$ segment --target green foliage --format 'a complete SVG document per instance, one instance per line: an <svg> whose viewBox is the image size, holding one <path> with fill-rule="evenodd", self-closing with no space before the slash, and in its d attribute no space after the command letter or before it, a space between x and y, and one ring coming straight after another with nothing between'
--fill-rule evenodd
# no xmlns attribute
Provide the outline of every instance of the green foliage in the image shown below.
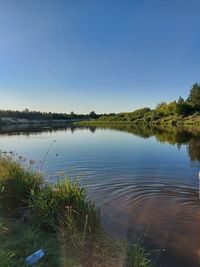
<svg viewBox="0 0 200 267"><path fill-rule="evenodd" d="M127 267L148 267L150 266L150 262L148 258L149 256L149 255L145 250L145 249L138 244L134 244L129 248L127 262Z"/></svg>
<svg viewBox="0 0 200 267"><path fill-rule="evenodd" d="M183 101L179 99L181 101L178 101L176 109L177 113L177 115L181 115L186 116L192 114L193 110L192 106L187 102L183 100Z"/></svg>
<svg viewBox="0 0 200 267"><path fill-rule="evenodd" d="M177 104L181 104L180 105L185 103L185 100L180 96L177 102Z"/></svg>
<svg viewBox="0 0 200 267"><path fill-rule="evenodd" d="M32 120L46 120L52 122L55 120L65 120L69 122L82 121L78 124L91 124L96 123L100 124L119 123L151 124L156 124L173 125L178 124L183 117L187 117L200 111L200 85L196 82L192 87L189 94L187 101L180 97L177 102L173 101L169 103L163 102L159 103L154 110L147 107L142 108L136 110L132 112L125 112L117 114L113 113L107 114L97 114L93 111L88 114L76 114L72 111L70 114L62 113L52 113L32 111L26 109L22 111L0 110L0 118L10 117L13 118L20 118ZM2 124L9 123L9 119L6 123L6 120L2 120L1 126Z"/></svg>
<svg viewBox="0 0 200 267"><path fill-rule="evenodd" d="M193 84L193 85L190 91L190 93L188 99L189 103L195 108L199 111L200 109L200 85L197 83Z"/></svg>
<svg viewBox="0 0 200 267"><path fill-rule="evenodd" d="M160 117L164 117L172 115L175 115L176 113L176 101L174 101L168 104L164 102L161 103L157 105L156 109L155 110L156 114Z"/></svg>
<svg viewBox="0 0 200 267"><path fill-rule="evenodd" d="M89 116L92 118L98 118L98 115L94 112L96 111L93 111L89 113Z"/></svg>
<svg viewBox="0 0 200 267"><path fill-rule="evenodd" d="M28 109L26 109L22 111L4 110L0 110L0 118L4 118L6 117L19 119L38 120L47 120L51 122L51 121L56 120L73 120L77 119L80 120L85 119L89 119L98 118L102 116L101 114L97 114L93 111L89 114L76 114L72 111L70 114L64 113L57 113L47 112L31 111Z"/></svg>
<svg viewBox="0 0 200 267"><path fill-rule="evenodd" d="M87 220L86 230L91 232L98 228L100 223L99 213L95 206L94 202L90 201L86 199L86 192L85 188L81 187L76 180L72 181L68 179L66 179L56 183L55 185L49 184L45 184L40 191L34 192L32 194L29 205L31 213L36 220L41 224L54 230L57 230L57 227L64 221L66 227L70 227L71 223L80 231L84 231L85 225L85 221Z"/></svg>
<svg viewBox="0 0 200 267"><path fill-rule="evenodd" d="M27 266L25 262L26 257L30 255L40 248L43 248L46 252L45 257L38 262L37 266L40 267L52 266L56 267L61 266L62 257L60 251L60 247L57 236L46 232L41 230L35 226L22 222L18 220L13 220L7 219L0 217L0 265L3 267L23 267Z"/></svg>
<svg viewBox="0 0 200 267"><path fill-rule="evenodd" d="M21 167L19 163L7 157L0 158L0 181L5 184L5 189L1 190L1 200L6 201L8 206L9 199L13 197L14 193L17 194L22 202L17 202L23 204L29 202L29 205L24 209L22 215L20 211L22 207L15 208L16 213L13 214L12 206L6 214L0 205L1 216L0 219L0 262L3 267L18 266L25 267L25 258L40 248L45 250L45 256L37 264L38 267L50 266L54 267L65 266L77 266L112 267L110 266L121 267L126 262L126 258L127 245L123 242L110 237L101 230L100 223L99 210L96 209L94 203L86 198L86 190L80 186L76 180L72 181L68 179L63 181L59 181L53 185L41 182L41 177L35 185L34 181L35 177L34 173L27 171ZM131 252L128 256L128 263L137 262L143 264L137 266L146 267L141 248L134 257L141 257L133 260L133 255ZM15 181L17 185L14 192L10 181ZM46 231L50 228L55 231ZM20 187L24 188L21 191ZM46 226L44 230L43 226Z"/></svg>
<svg viewBox="0 0 200 267"><path fill-rule="evenodd" d="M197 118L197 114L200 110L200 85L196 83L191 88L188 100L186 101L181 97L179 97L178 101L173 101L169 103L163 102L159 103L153 111L147 107L133 111L128 113L110 114L102 116L97 120L95 120L88 122L86 121L79 124L90 125L88 124L98 125L102 125L106 124L106 126L113 124L123 124L127 123L136 124L145 124L160 125L158 124L167 125L190 124L200 124L200 119Z"/></svg>
<svg viewBox="0 0 200 267"><path fill-rule="evenodd" d="M151 110L150 108L146 107L139 109L132 112L132 116L134 116L138 118L143 118L145 114L149 113Z"/></svg>
<svg viewBox="0 0 200 267"><path fill-rule="evenodd" d="M35 192L39 191L43 181L42 177L39 173L26 170L17 162L12 159L11 157L7 157L1 156L0 159L0 197L1 203L5 209L9 209L11 207L17 207L22 205L26 206L32 190L36 191ZM4 204L5 201L5 206Z"/></svg>

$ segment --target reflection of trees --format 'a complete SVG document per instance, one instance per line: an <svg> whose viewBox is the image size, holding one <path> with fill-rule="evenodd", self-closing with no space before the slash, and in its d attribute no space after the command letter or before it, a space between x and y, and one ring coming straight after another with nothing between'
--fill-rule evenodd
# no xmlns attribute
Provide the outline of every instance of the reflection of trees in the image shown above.
<svg viewBox="0 0 200 267"><path fill-rule="evenodd" d="M121 131L134 134L135 135L139 136L143 138L148 138L154 135L151 128L147 125L143 125L129 124L112 124L110 125L106 124L104 128L104 126L97 127L102 129L106 128L113 129L120 131Z"/></svg>
<svg viewBox="0 0 200 267"><path fill-rule="evenodd" d="M153 127L146 125L140 124L142 125L130 124L113 124L111 125L107 126L104 128L109 128L127 132L139 136L143 138L150 138L151 136L155 136L156 140L159 142L164 143L168 143L172 145L176 145L179 150L182 144L183 145L187 145L188 153L192 161L196 160L200 161L200 127L165 127Z"/></svg>
<svg viewBox="0 0 200 267"><path fill-rule="evenodd" d="M155 134L157 139L161 142L167 142L173 145L177 145L177 146L180 150L181 145L183 144L187 145L188 154L190 158L192 161L196 161L196 160L200 161L200 128L196 127L188 128L190 127L186 128L168 128L162 131L162 133L160 132L156 132Z"/></svg>
<svg viewBox="0 0 200 267"><path fill-rule="evenodd" d="M78 126L79 125L66 124L48 125L42 124L44 125L20 125L4 126L0 127L0 135L8 135L6 136L13 135L27 135L25 136L34 135L39 135L46 132L50 133L62 130L65 131L71 131L72 133L77 130L83 129L87 129L91 131L91 132L95 132L96 128L97 127Z"/></svg>
<svg viewBox="0 0 200 267"><path fill-rule="evenodd" d="M157 127L153 127L146 125L140 124L142 125L130 124L112 124L110 125L105 125L97 128L105 129L106 128L114 129L118 131L122 131L133 134L142 138L149 138L154 136L158 142L167 143L175 145L180 149L181 145L187 145L188 153L192 161L196 160L200 161L200 127ZM39 135L44 132L54 132L62 130L65 131L71 131L72 133L77 130L84 129L88 129L91 133L95 133L97 127L94 126L84 126L65 124L60 125L45 125L40 126L36 125L29 126L29 125L6 126L2 126L0 130L0 135L28 135L32 134Z"/></svg>
<svg viewBox="0 0 200 267"><path fill-rule="evenodd" d="M173 145L177 145L179 147L183 144L188 144L188 143L192 137L192 133L182 128L176 128L170 127L168 128L154 128L154 133L158 141L163 143L165 142L169 143Z"/></svg>
<svg viewBox="0 0 200 267"><path fill-rule="evenodd" d="M95 133L96 129L96 127L90 127L89 129L91 133Z"/></svg>
<svg viewBox="0 0 200 267"><path fill-rule="evenodd" d="M188 153L192 161L200 161L200 136L197 138L191 139L191 141L189 143L188 148L187 146Z"/></svg>

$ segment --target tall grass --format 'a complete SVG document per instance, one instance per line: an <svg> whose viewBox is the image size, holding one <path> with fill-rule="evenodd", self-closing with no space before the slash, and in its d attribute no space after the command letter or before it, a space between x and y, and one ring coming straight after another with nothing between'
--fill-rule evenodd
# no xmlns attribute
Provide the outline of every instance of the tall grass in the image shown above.
<svg viewBox="0 0 200 267"><path fill-rule="evenodd" d="M141 243L134 243L128 248L127 259L127 267L148 267L150 266L149 255L146 251L140 244Z"/></svg>
<svg viewBox="0 0 200 267"><path fill-rule="evenodd" d="M25 257L42 247L46 250L45 259L40 262L38 266L72 267L76 266L87 267L120 267L124 266L133 267L149 267L148 255L144 249L140 246L134 246L129 249L126 242L115 239L104 232L101 226L100 219L100 210L96 207L94 202L87 199L86 189L80 186L77 180L63 179L54 184L49 184L45 182L40 173L25 169L11 157L4 157L0 156L0 210L1 214L0 221L0 265L4 267L14 266L24 266ZM22 215L26 214L24 220L19 216L21 207L23 208ZM13 209L18 215L17 217L13 216Z"/></svg>
<svg viewBox="0 0 200 267"><path fill-rule="evenodd" d="M17 207L27 206L30 196L32 191L36 192L40 191L40 189L43 183L43 179L40 173L24 169L22 166L11 157L7 156L1 156L0 159L0 195L1 205L6 209Z"/></svg>
<svg viewBox="0 0 200 267"><path fill-rule="evenodd" d="M44 184L40 191L33 191L30 199L29 204L30 211L34 219L39 222L45 226L49 227L54 230L57 230L58 227L75 227L78 231L85 232L93 232L100 227L100 212L95 206L94 202L86 199L86 192L85 188L81 187L77 181L77 180L72 181L67 178L65 180L59 181L54 185L50 184Z"/></svg>

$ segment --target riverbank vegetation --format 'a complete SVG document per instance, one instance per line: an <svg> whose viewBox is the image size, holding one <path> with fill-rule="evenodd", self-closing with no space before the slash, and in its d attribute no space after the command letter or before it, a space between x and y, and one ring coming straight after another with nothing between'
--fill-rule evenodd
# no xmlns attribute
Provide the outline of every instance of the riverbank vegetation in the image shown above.
<svg viewBox="0 0 200 267"><path fill-rule="evenodd" d="M118 240L106 234L102 228L100 217L100 210L96 208L95 203L87 198L86 191L76 180L72 181L68 179L58 180L57 183L51 184L45 182L40 172L32 171L29 166L28 170L21 165L23 158L14 159L12 153L6 153L0 156L0 210L1 214L0 219L0 261L2 267L6 267L25 266L25 258L42 247L45 251L45 257L39 262L37 266L42 266L58 267L56 266L69 267L75 266L84 267L89 266L100 267L113 266L146 267L150 266L149 256L140 244L135 244L131 247L124 241Z"/></svg>
<svg viewBox="0 0 200 267"><path fill-rule="evenodd" d="M184 99L180 96L178 100L173 101L169 103L163 101L157 105L155 109L153 109L146 107L136 110L132 112L124 112L116 114L115 113L103 114L96 114L95 111L92 111L88 114L76 114L72 111L70 114L64 113L40 112L38 111L31 111L28 109L21 111L4 110L0 110L0 126L5 125L12 124L35 123L38 121L39 123L44 122L52 123L57 121L70 122L77 122L81 124L96 124L100 125L113 123L118 124L131 123L138 124L167 125L200 125L200 84L196 83L191 87L188 97Z"/></svg>
<svg viewBox="0 0 200 267"><path fill-rule="evenodd" d="M200 85L196 82L192 87L188 97L185 101L181 96L177 101L169 102L171 103L162 102L157 105L155 109L151 109L147 107L136 110L132 112L128 112L124 113L114 114L103 116L95 120L91 120L87 122L81 122L81 124L89 124L104 125L113 123L114 124L121 124L130 123L137 124L168 125L200 125Z"/></svg>
<svg viewBox="0 0 200 267"><path fill-rule="evenodd" d="M97 114L93 111L92 111L88 114L76 114L72 111L70 114L64 113L41 112L39 111L31 111L28 109L26 109L22 111L4 110L0 110L0 125L17 124L29 123L44 122L52 123L56 121L66 121L66 122L82 120L91 119L96 119L104 115L102 114Z"/></svg>

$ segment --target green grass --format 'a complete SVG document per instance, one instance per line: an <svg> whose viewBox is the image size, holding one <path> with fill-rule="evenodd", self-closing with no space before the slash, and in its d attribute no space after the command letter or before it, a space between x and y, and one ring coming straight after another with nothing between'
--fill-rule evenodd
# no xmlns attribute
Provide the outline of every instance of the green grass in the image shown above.
<svg viewBox="0 0 200 267"><path fill-rule="evenodd" d="M84 121L78 122L74 124L80 125L93 126L98 126L117 125L117 124L124 125L128 124L145 125L150 125L154 126L158 125L169 126L181 125L185 126L190 125L200 125L200 116L199 112L192 115L185 116L174 114L175 115L158 116L154 116L152 115L152 111L148 112L144 115L136 115L135 112L123 113L116 114L111 116L107 115L94 120Z"/></svg>
<svg viewBox="0 0 200 267"><path fill-rule="evenodd" d="M32 225L15 219L7 219L0 217L0 266L5 267L21 267L26 266L25 261L26 257L30 255L40 248L43 248L46 252L45 257L36 265L41 267L52 266L61 266L62 257L60 253L59 241L56 235L51 234L47 233Z"/></svg>
<svg viewBox="0 0 200 267"><path fill-rule="evenodd" d="M33 190L36 192L39 190L43 183L43 179L40 173L29 170L24 169L20 164L11 157L7 156L1 156L0 161L0 189L1 195L0 193L1 208L8 210L8 211L18 207L27 206L30 195Z"/></svg>
<svg viewBox="0 0 200 267"><path fill-rule="evenodd" d="M146 267L150 266L150 261L148 259L149 255L146 251L139 243L136 243L129 247L129 248L127 256L127 267Z"/></svg>
<svg viewBox="0 0 200 267"><path fill-rule="evenodd" d="M127 243L109 236L102 229L100 221L100 211L96 207L94 202L86 198L86 190L80 186L77 180L72 181L68 179L52 184L47 184L39 173L24 169L20 164L10 157L4 156L0 156L0 198L1 202L0 209L1 214L0 219L0 267L25 267L25 258L41 248L45 249L45 256L34 266L43 267L104 267L120 267L124 266L135 267L149 267L146 252L141 248L130 251Z"/></svg>
<svg viewBox="0 0 200 267"><path fill-rule="evenodd" d="M30 213L34 216L32 217L45 226L49 227L55 230L62 225L63 227L63 222L65 222L65 227L70 226L73 221L73 225L80 231L85 231L94 232L100 225L100 215L99 211L95 206L94 202L86 199L86 192L85 188L81 187L77 181L77 180L72 181L66 178L66 179L59 181L55 185L49 184L45 184L40 191L33 191L29 203Z"/></svg>

